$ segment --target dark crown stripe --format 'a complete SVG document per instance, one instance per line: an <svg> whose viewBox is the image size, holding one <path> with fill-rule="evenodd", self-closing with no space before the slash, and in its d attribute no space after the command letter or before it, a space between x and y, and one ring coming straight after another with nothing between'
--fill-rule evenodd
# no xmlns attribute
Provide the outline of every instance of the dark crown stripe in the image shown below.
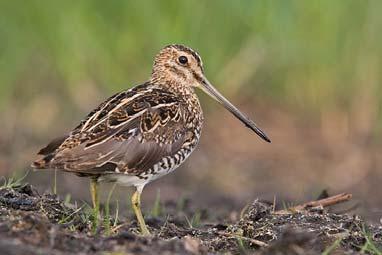
<svg viewBox="0 0 382 255"><path fill-rule="evenodd" d="M200 57L199 54L190 48L186 46L179 44L172 44L167 46L164 48L169 48L169 47L177 49L181 51L187 52L188 53L192 55L197 61L200 66L202 66L202 62Z"/></svg>

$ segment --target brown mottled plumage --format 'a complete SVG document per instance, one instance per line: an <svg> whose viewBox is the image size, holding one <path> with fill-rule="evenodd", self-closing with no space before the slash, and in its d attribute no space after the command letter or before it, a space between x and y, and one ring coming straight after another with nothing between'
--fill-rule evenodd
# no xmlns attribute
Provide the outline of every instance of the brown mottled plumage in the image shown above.
<svg viewBox="0 0 382 255"><path fill-rule="evenodd" d="M203 120L202 108L193 88L199 87L222 104L246 125L254 131L266 141L270 142L266 135L250 120L240 112L220 94L216 91L204 76L203 64L200 57L194 50L182 45L169 45L162 49L155 59L152 74L150 80L129 90L118 93L108 99L94 110L73 130L68 134L54 140L37 153L42 156L32 164L33 168L46 168L57 169L74 173L80 176L92 177L94 186L92 191L94 207L97 207L95 183L101 181L112 181L128 186L135 186L137 190L133 197L133 204L137 206L136 213L143 234L149 233L140 214L139 205L140 201L139 197L144 186L149 182L174 170L189 156L196 146L200 137Z"/></svg>

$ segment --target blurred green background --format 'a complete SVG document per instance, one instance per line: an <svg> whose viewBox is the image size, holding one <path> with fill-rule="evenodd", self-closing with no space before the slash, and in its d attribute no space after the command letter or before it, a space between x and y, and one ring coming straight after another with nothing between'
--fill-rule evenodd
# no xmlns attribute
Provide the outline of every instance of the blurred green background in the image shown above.
<svg viewBox="0 0 382 255"><path fill-rule="evenodd" d="M382 96L382 1L351 0L345 1L295 1L291 0L267 1L244 0L186 1L116 1L85 0L81 1L42 1L38 0L18 1L2 0L0 6L0 175L6 175L26 171L37 150L47 142L76 126L82 117L106 98L114 93L145 81L150 75L153 57L163 46L173 43L183 43L197 50L203 58L207 77L228 98L256 120L272 138L273 143L269 145L262 142L209 98L200 96L206 117L205 128L199 148L177 172L150 185L143 197L149 202L159 188L164 199L175 199L180 192L195 199L203 194L202 207L207 201L219 205L225 200L238 207L256 197L271 199L274 195L286 200L297 201L313 197L325 188L334 193L345 191L353 193L361 211L372 219L381 218L381 198L378 194L382 180L381 166ZM59 174L59 193L73 193L76 198L89 199L88 194L83 192L85 180L66 174ZM27 179L42 190L50 189L52 178L52 172L32 172ZM120 197L126 193L121 188Z"/></svg>

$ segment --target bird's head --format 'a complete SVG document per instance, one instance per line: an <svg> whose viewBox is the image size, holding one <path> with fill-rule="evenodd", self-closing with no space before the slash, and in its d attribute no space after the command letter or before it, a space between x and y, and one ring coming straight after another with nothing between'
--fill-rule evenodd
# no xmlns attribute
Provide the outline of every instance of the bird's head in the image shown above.
<svg viewBox="0 0 382 255"><path fill-rule="evenodd" d="M249 128L266 141L270 143L270 139L267 136L255 123L242 113L219 92L215 89L205 76L203 67L203 63L198 53L190 48L183 45L173 44L163 48L155 57L151 80L164 85L173 86L186 86L203 89L203 91L221 104L235 116Z"/></svg>
<svg viewBox="0 0 382 255"><path fill-rule="evenodd" d="M152 75L152 79L155 79L164 82L172 84L196 87L200 86L201 80L204 75L203 70L203 65L200 57L195 51L188 47L181 45L172 44L174 45L169 45L163 48L155 57Z"/></svg>

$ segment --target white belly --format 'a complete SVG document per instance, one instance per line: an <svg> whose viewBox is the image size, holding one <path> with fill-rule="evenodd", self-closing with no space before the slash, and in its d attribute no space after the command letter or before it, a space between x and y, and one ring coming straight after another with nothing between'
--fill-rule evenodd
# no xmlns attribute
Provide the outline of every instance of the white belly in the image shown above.
<svg viewBox="0 0 382 255"><path fill-rule="evenodd" d="M103 181L108 182L115 182L122 186L129 186L144 187L148 183L170 173L180 166L189 156L193 151L196 146L192 146L194 147L186 148L182 149L173 155L162 159L150 169L145 173L140 175L139 177L135 175L120 173L115 173L102 176L99 177L98 181L103 182Z"/></svg>

